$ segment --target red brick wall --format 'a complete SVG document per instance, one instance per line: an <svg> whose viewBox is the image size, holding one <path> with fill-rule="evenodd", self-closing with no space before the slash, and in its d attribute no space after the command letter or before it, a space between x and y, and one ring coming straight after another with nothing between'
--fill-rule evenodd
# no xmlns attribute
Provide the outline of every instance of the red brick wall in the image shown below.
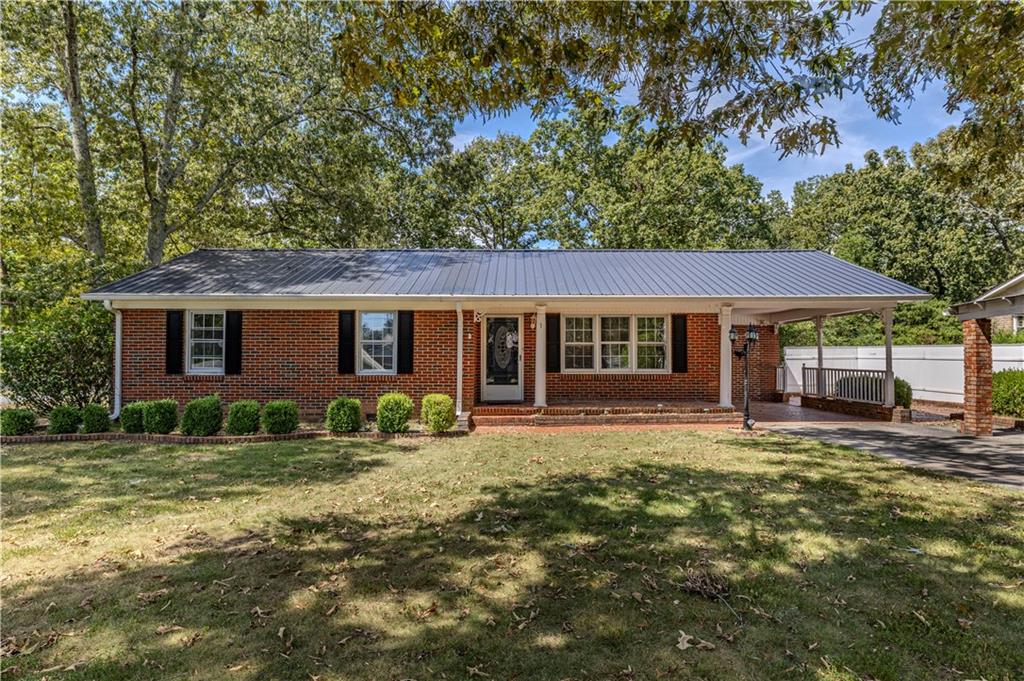
<svg viewBox="0 0 1024 681"><path fill-rule="evenodd" d="M165 375L164 367L165 310L123 310L123 402L171 397L182 402L216 392L226 401L242 399L295 399L306 417L319 417L329 401L340 395L362 399L365 412L374 412L376 399L382 393L397 390L408 393L418 405L425 393L442 392L455 396L456 316L454 311L415 311L415 339L414 374L388 376L337 375L337 312L329 310L246 310L243 314L243 367L241 375L223 376ZM718 401L719 361L719 332L716 314L690 314L688 320L688 372L677 374L546 374L548 404L619 400ZM474 322L474 311L464 310L464 344L463 373L464 406L467 410L480 401L481 323ZM751 358L753 399L769 399L774 389L774 368L778 361L778 338L771 327L759 327L761 338ZM523 315L524 401L532 405L534 394L535 330L531 328L532 313ZM742 400L742 362L734 359L733 372L736 405Z"/></svg>
<svg viewBox="0 0 1024 681"><path fill-rule="evenodd" d="M373 412L378 395L395 390L406 392L415 400L417 411L423 395L432 392L443 392L455 397L456 369L456 315L454 311L416 311L414 320L415 350L413 373L387 376L338 375L337 371L338 313L330 310L247 310L243 312L242 374L225 376L169 375L164 374L165 310L124 310L123 315L123 402L164 398L173 398L182 402L216 392L225 400L256 399L262 403L274 399L294 399L308 418L321 416L328 402L339 395L362 399L364 411ZM479 366L472 311L464 311L464 379L466 407L472 406Z"/></svg>
<svg viewBox="0 0 1024 681"><path fill-rule="evenodd" d="M757 326L759 339L754 346L750 359L750 390L751 400L772 400L775 392L776 368L780 361L780 351L779 338L773 326ZM744 363L742 359L733 355L732 377L733 381L733 406L741 407L743 402L743 375ZM746 336L747 325L735 325L739 336L733 347L741 348Z"/></svg>
<svg viewBox="0 0 1024 681"><path fill-rule="evenodd" d="M965 380L964 397L964 419L961 429L965 434L986 436L992 434L993 421L992 414L992 375L991 320L987 319L963 321L964 349L964 376Z"/></svg>

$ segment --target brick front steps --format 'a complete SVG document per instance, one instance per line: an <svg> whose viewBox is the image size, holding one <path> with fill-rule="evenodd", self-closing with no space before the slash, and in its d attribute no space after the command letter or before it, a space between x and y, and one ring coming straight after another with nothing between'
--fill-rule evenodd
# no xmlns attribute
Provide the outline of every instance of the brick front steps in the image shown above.
<svg viewBox="0 0 1024 681"><path fill-rule="evenodd" d="M673 424L716 423L738 424L742 422L742 415L734 410L717 406L685 404L681 405L662 404L610 405L586 404L582 405L559 405L544 407L536 407L521 405L488 405L478 406L473 409L471 418L473 426L538 426L583 425Z"/></svg>

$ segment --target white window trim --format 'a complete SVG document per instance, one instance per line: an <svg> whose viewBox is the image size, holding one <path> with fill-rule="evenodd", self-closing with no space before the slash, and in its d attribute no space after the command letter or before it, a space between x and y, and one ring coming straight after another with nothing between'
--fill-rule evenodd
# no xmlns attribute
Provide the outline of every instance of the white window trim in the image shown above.
<svg viewBox="0 0 1024 681"><path fill-rule="evenodd" d="M1011 319L1012 323L1013 332L1017 333L1024 330L1024 315L1013 315Z"/></svg>
<svg viewBox="0 0 1024 681"><path fill-rule="evenodd" d="M226 360L226 310L207 310L186 310L186 328L185 332L186 346L186 373L198 375L224 375L225 371L224 367ZM222 316L221 368L210 368L202 367L196 368L192 366L192 350L193 342L192 335L193 318L194 314L218 314Z"/></svg>
<svg viewBox="0 0 1024 681"><path fill-rule="evenodd" d="M399 319L397 310L368 310L364 311L357 311L355 333L356 337L355 348L354 347L356 375L397 375L398 355L398 327ZM372 370L362 369L362 349L363 341L361 333L362 329L361 319L364 313L371 314L391 314L394 319L394 330L392 344L392 352L393 366L391 370ZM383 340L375 343L384 345Z"/></svg>
<svg viewBox="0 0 1024 681"><path fill-rule="evenodd" d="M635 373L646 374L671 374L671 355L672 351L671 334L671 320L669 315L659 314L603 314L595 315L562 313L560 317L561 331L560 337L561 369L562 373L582 373L631 374ZM606 369L601 367L601 347L603 343L600 338L600 321L602 317L628 317L630 321L629 353L630 369ZM664 344L666 361L664 369L637 369L637 350L638 344L637 317L654 317L663 318L665 325L665 339ZM565 323L568 318L577 318L581 317L592 318L593 331L593 369L566 368L566 345L583 345L581 344L567 344ZM644 343L644 345L657 345L654 343Z"/></svg>
<svg viewBox="0 0 1024 681"><path fill-rule="evenodd" d="M573 373L593 373L596 368L595 359L597 354L594 348L599 345L597 336L599 332L595 326L596 318L590 315L561 315L560 318L561 327L560 331L561 345L561 367L564 372ZM591 341L587 343L576 342L570 343L566 341L567 337L566 322L568 318L586 318L591 320ZM569 345L574 346L590 346L592 368L566 368L566 350Z"/></svg>

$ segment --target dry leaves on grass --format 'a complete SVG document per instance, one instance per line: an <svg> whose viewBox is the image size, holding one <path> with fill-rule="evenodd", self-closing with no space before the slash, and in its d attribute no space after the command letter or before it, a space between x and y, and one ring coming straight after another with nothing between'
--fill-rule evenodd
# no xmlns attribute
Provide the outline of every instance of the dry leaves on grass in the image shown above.
<svg viewBox="0 0 1024 681"><path fill-rule="evenodd" d="M676 645L679 650L686 650L690 648L695 648L708 651L715 650L716 646L712 643L703 639L693 637L680 630Z"/></svg>

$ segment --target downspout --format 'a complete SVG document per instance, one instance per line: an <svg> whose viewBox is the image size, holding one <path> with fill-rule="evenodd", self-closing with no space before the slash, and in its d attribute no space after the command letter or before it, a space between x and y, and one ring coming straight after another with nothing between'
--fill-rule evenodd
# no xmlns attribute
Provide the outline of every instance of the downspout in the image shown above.
<svg viewBox="0 0 1024 681"><path fill-rule="evenodd" d="M122 396L121 395L122 355L122 312L118 309L113 309L109 300L103 300L104 308L114 313L115 317L115 337L114 362L113 410L110 416L112 420L118 419L120 413Z"/></svg>
<svg viewBox="0 0 1024 681"><path fill-rule="evenodd" d="M456 302L457 323L456 364L456 403L455 408L457 417L461 416L463 408L463 307L462 302Z"/></svg>

